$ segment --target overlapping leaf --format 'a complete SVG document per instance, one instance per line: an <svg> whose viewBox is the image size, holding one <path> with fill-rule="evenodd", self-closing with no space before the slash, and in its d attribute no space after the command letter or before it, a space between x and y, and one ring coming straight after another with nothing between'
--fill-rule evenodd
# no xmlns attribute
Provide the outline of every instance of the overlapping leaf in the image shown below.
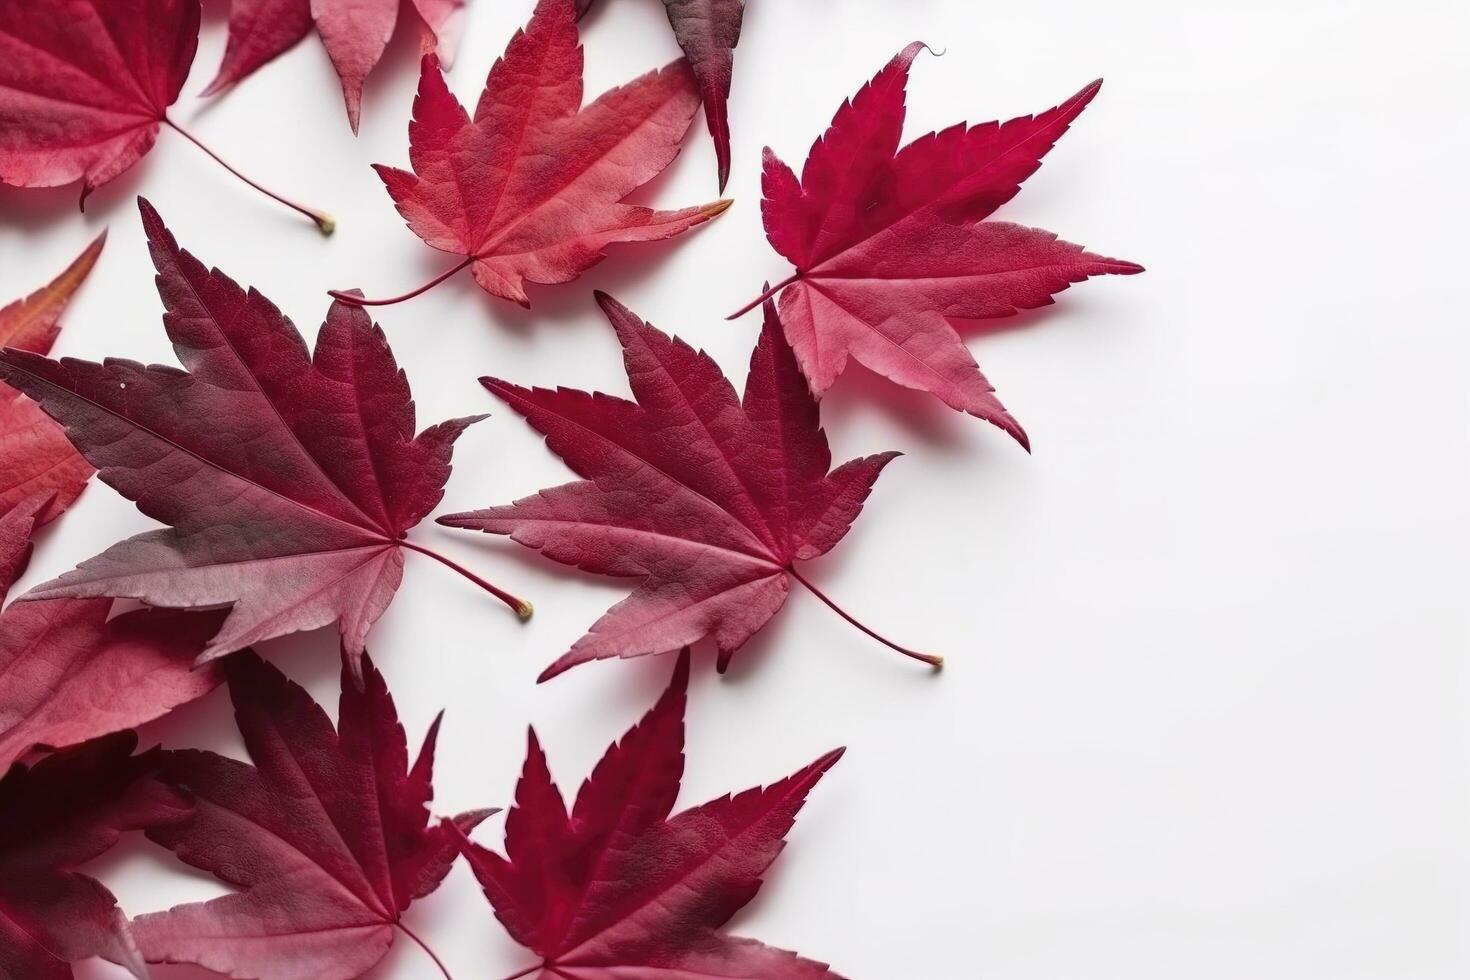
<svg viewBox="0 0 1470 980"><path fill-rule="evenodd" d="M675 156L699 103L693 75L683 60L610 91L583 108L583 57L570 0L540 0L529 25L512 39L504 57L494 64L472 118L447 89L435 56L426 56L409 132L412 173L383 165L376 168L408 226L431 247L465 257L462 263L425 286L387 303L410 298L467 266L485 291L528 306L525 283L568 283L601 259L607 246L619 242L646 242L673 237L725 211L728 201L674 211L659 211L623 203L623 199L665 169ZM352 294L335 292L337 299L354 302Z"/></svg>
<svg viewBox="0 0 1470 980"><path fill-rule="evenodd" d="M534 730L513 807L506 818L506 856L466 842L465 853L499 919L514 939L542 960L529 971L543 980L611 980L664 977L674 980L832 980L837 976L822 964L750 939L722 934L721 927L755 896L812 788L843 754L837 749L770 787L729 795L673 815L682 777L688 653L681 655L668 691L641 722L608 750L579 791L570 814L551 776Z"/></svg>
<svg viewBox="0 0 1470 980"><path fill-rule="evenodd" d="M38 746L64 747L141 725L209 692L222 680L213 664L195 670L193 662L225 619L223 611L136 610L107 621L112 602L106 599L61 599L15 604L0 614L0 770Z"/></svg>
<svg viewBox="0 0 1470 980"><path fill-rule="evenodd" d="M0 385L0 500L0 515L39 497L44 505L35 515L38 526L56 518L80 495L93 471L89 464L74 450L61 429L33 403L5 385ZM106 238L105 231L52 282L0 310L0 346L47 355L60 332L59 319L75 292L86 279L101 252Z"/></svg>
<svg viewBox="0 0 1470 980"><path fill-rule="evenodd" d="M931 392L952 407L993 422L1026 446L1025 432L999 401L951 322L1004 316L1050 303L1054 294L1090 276L1142 272L1139 265L1090 253L1045 231L985 219L1010 198L1100 89L1096 81L1063 104L1037 116L971 126L959 125L923 136L900 149L908 71L923 44L906 48L838 111L826 133L814 143L800 179L767 148L765 161L763 214L769 242L798 269L767 296L780 292L780 311L786 333L814 393L828 390L850 358L904 386Z"/></svg>
<svg viewBox="0 0 1470 980"><path fill-rule="evenodd" d="M342 84L349 122L354 133L358 131L364 82L380 59L399 22L401 7L411 6L422 33L425 51L438 51L448 59L455 48L467 0L363 0L231 0L228 44L219 72L204 94L215 94L228 89L303 39L314 23Z"/></svg>
<svg viewBox="0 0 1470 980"><path fill-rule="evenodd" d="M141 206L166 312L163 324L186 371L116 359L99 363L70 359L55 361L13 349L0 353L0 379L22 390L65 426L73 443L100 470L101 478L169 528L131 537L26 597L133 597L154 605L191 608L232 604L230 615L201 656L206 660L287 633L337 623L349 655L361 654L367 631L387 607L401 579L404 549L428 551L406 540L406 533L437 505L450 470L453 442L474 418L454 419L414 436L414 402L383 335L359 308L335 303L319 333L314 359L293 326L263 295L245 290L182 250L146 201ZM530 606L494 589L500 597L528 616Z"/></svg>
<svg viewBox="0 0 1470 980"><path fill-rule="evenodd" d="M150 777L160 759L157 751L132 756L137 737L128 731L53 755L31 767L15 766L0 781L0 976L17 980L72 980L72 964L98 955L125 966L139 979L148 976L122 912L109 891L99 881L74 870L110 849L124 832L150 826L158 827L188 817L189 801Z"/></svg>
<svg viewBox="0 0 1470 980"><path fill-rule="evenodd" d="M416 761L410 767L406 736L382 676L365 660L360 690L345 663L337 729L305 691L250 653L229 657L224 666L239 728L254 766L204 751L168 752L160 777L185 791L195 803L189 820L148 829L149 837L188 863L241 890L228 896L139 917L134 926L140 950L149 962L193 962L227 975L275 980L349 980L366 972L386 954L409 904L435 890L453 863L458 838L491 812L481 811L430 824L434 753L439 721L431 727Z"/></svg>
<svg viewBox="0 0 1470 980"><path fill-rule="evenodd" d="M695 74L706 113L708 127L715 145L720 188L723 193L729 176L731 157L728 103L731 89L735 47L738 43L743 23L746 0L664 0L671 27ZM593 4L593 0L577 0L578 16L584 15Z"/></svg>
<svg viewBox="0 0 1470 980"><path fill-rule="evenodd" d="M741 645L770 620L786 601L791 576L816 593L794 562L824 555L846 534L881 471L897 454L887 453L854 460L834 469L818 413L772 310L752 359L743 403L712 359L657 331L608 296L598 296L623 345L626 370L637 402L569 389L528 389L494 378L481 379L486 388L526 418L584 481L553 488L513 504L440 518L441 524L507 535L555 560L597 573L641 579L634 593L603 616L580 641L541 676L543 680L588 660L665 653L711 636L719 651L721 670ZM940 659L895 648L937 666Z"/></svg>

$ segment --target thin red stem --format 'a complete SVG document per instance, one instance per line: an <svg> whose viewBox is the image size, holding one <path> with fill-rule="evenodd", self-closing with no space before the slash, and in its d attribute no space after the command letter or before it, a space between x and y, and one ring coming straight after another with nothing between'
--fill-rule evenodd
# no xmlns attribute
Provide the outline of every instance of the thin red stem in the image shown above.
<svg viewBox="0 0 1470 980"><path fill-rule="evenodd" d="M341 290L330 290L329 295L338 300L358 306L381 306L397 304L416 297L445 281L472 264L476 257L471 256L428 282L412 290L397 296L383 299L366 299Z"/></svg>
<svg viewBox="0 0 1470 980"><path fill-rule="evenodd" d="M543 969L543 964L537 964L504 978L504 980L519 980Z"/></svg>
<svg viewBox="0 0 1470 980"><path fill-rule="evenodd" d="M201 150L230 173L252 188L314 221L323 235L331 235L335 229L335 221L330 215L298 204L264 187L248 177L232 166L188 131L182 128L171 119L165 116L163 122Z"/></svg>
<svg viewBox="0 0 1470 980"><path fill-rule="evenodd" d="M534 611L532 604L501 589L453 561L431 550L405 539L398 542L402 547L429 556L455 571L499 599L515 611L522 620L530 619Z"/></svg>
<svg viewBox="0 0 1470 980"><path fill-rule="evenodd" d="M794 578L846 621L875 640L908 657L928 664L936 669L942 668L944 661L942 657L930 654L920 653L894 643L863 624L845 611L806 578L792 565L786 569Z"/></svg>
<svg viewBox="0 0 1470 980"><path fill-rule="evenodd" d="M425 952L433 961L446 980L454 980L446 966L432 948L427 945L422 939L405 924L400 921L395 925Z"/></svg>
<svg viewBox="0 0 1470 980"><path fill-rule="evenodd" d="M801 278L801 273L798 271L775 285L767 288L761 295L732 314L726 317L726 321L733 321L743 316L780 292L785 288Z"/></svg>

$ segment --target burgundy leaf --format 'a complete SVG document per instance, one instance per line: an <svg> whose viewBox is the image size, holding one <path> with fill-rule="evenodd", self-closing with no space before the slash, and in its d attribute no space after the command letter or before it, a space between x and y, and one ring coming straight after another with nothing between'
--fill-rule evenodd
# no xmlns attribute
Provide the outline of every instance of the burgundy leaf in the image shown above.
<svg viewBox="0 0 1470 980"><path fill-rule="evenodd" d="M440 518L441 524L507 535L559 562L601 574L639 578L639 585L541 676L544 680L587 660L666 653L710 636L720 652L720 667L782 607L793 577L861 629L900 652L939 667L940 658L895 646L849 618L796 569L795 561L816 558L834 547L857 517L875 480L896 452L856 459L833 469L817 406L801 376L772 306L752 360L743 403L712 359L646 324L614 300L599 293L599 300L617 332L635 401L569 389L528 389L490 377L481 382L546 436L547 444L583 479L507 505Z"/></svg>
<svg viewBox="0 0 1470 980"><path fill-rule="evenodd" d="M38 401L110 485L168 528L131 537L26 597L131 597L158 606L194 608L233 604L229 617L201 656L210 659L277 636L337 623L349 656L361 654L368 630L387 607L401 579L405 548L451 563L405 537L438 504L449 473L453 442L475 418L452 419L415 436L414 408L406 379L395 363L384 335L358 307L335 303L318 336L314 359L290 321L261 294L243 289L179 248L155 211L141 203L165 311L164 326L186 371L116 359L99 363L70 359L55 361L21 351L0 351L0 378ZM529 605L464 572L526 617Z"/></svg>
<svg viewBox="0 0 1470 980"><path fill-rule="evenodd" d="M148 975L124 916L106 887L75 869L109 850L125 831L168 824L188 817L189 802L151 777L160 760L158 750L132 757L137 738L126 731L51 756L31 767L16 765L0 781L0 976L17 980L72 980L71 964L97 955L123 965L141 980Z"/></svg>
<svg viewBox="0 0 1470 980"><path fill-rule="evenodd" d="M344 661L338 728L306 692L253 654L231 656L224 666L239 728L254 766L204 751L168 752L161 778L187 792L194 800L193 815L185 822L149 829L149 837L191 865L211 873L240 891L217 899L138 917L134 925L139 947L149 962L194 963L230 976L282 980L348 980L362 975L385 955L398 928L411 936L400 917L413 901L435 891L452 864L459 836L494 811L479 811L431 824L432 772L439 720L432 725L417 759L410 767L406 736L383 678L364 657L360 690Z"/></svg>
<svg viewBox="0 0 1470 980"><path fill-rule="evenodd" d="M753 789L672 814L682 778L688 651L681 655L669 689L642 721L610 747L579 791L569 815L533 730L515 805L506 818L506 856L464 841L464 851L497 915L513 938L540 958L539 964L515 976L537 975L542 980L620 980L628 978L779 980L832 980L837 976L824 965L750 939L728 936L718 930L756 894L812 788L844 753L839 748L770 787Z"/></svg>

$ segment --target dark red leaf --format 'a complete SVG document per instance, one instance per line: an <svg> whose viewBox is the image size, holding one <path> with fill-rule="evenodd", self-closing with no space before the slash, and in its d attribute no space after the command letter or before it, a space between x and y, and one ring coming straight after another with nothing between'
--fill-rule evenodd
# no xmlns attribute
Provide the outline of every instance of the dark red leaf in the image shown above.
<svg viewBox="0 0 1470 980"><path fill-rule="evenodd" d="M224 662L237 722L254 766L204 751L169 752L160 777L187 792L195 803L188 821L149 829L149 838L240 891L228 896L139 917L134 925L139 947L149 962L189 962L232 976L288 980L348 980L362 975L385 955L409 903L434 891L451 867L459 836L494 811L479 811L431 825L429 810L438 719L431 727L416 762L409 764L406 736L383 678L364 657L361 690L344 661L338 728L306 692L253 654L241 653Z"/></svg>
<svg viewBox="0 0 1470 980"><path fill-rule="evenodd" d="M98 955L127 967L137 978L148 976L124 916L106 887L75 869L110 849L124 832L186 819L190 804L176 792L155 781L151 775L160 760L158 750L132 757L137 738L128 731L52 755L32 767L15 766L0 781L0 976L23 980L72 980L71 964Z"/></svg>
<svg viewBox="0 0 1470 980"><path fill-rule="evenodd" d="M618 334L636 403L600 393L520 387L491 377L481 383L529 421L583 481L556 487L510 505L441 517L441 524L507 535L555 560L604 575L637 577L640 585L543 674L543 680L588 660L665 653L712 636L723 668L736 650L771 619L786 600L792 578L817 591L793 564L825 554L846 534L879 474L897 453L886 453L850 461L829 472L831 461L816 402L806 388L772 307L752 359L743 403L713 360L650 326L601 293L598 298ZM937 666L939 658L894 648Z"/></svg>
<svg viewBox="0 0 1470 980"><path fill-rule="evenodd" d="M579 791L570 815L550 776L534 730L514 806L506 818L506 856L464 841L464 850L497 916L515 940L541 958L540 964L518 975L580 980L741 978L745 980L829 980L836 977L825 965L750 939L728 936L718 930L756 895L810 791L843 754L840 748L771 786L717 799L671 816L682 778L688 651L680 657L668 691L642 721L610 748Z"/></svg>
<svg viewBox="0 0 1470 980"><path fill-rule="evenodd" d="M116 359L98 363L0 351L0 378L40 402L110 485L169 528L132 537L26 597L129 597L162 606L192 608L232 604L232 612L201 657L207 660L273 637L337 623L349 655L361 654L369 628L388 606L401 578L404 548L433 554L405 537L437 504L449 474L453 442L475 418L452 419L415 436L414 408L406 378L397 367L384 336L356 306L334 303L318 336L314 359L294 327L262 294L246 290L181 250L152 207L141 204L165 309L164 326L186 371ZM475 578L524 615L531 607Z"/></svg>

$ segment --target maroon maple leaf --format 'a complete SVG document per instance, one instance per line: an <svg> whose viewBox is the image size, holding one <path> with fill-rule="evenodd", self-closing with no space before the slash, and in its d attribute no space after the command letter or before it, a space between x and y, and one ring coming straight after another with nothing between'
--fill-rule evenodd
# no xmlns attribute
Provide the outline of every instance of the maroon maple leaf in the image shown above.
<svg viewBox="0 0 1470 980"><path fill-rule="evenodd" d="M728 112L735 48L738 43L742 27L746 0L664 0L671 27L695 74L706 113L708 127L715 145L720 189L722 193L728 181L731 154ZM577 13L580 18L592 5L594 0L577 0Z"/></svg>
<svg viewBox="0 0 1470 980"><path fill-rule="evenodd" d="M364 657L361 690L344 660L337 729L308 693L247 651L229 658L224 664L237 722L254 766L204 751L168 752L159 778L189 793L195 804L188 821L148 828L148 836L187 862L242 890L222 898L141 916L133 924L139 947L148 962L195 963L229 976L297 980L348 980L362 975L386 954L398 929L435 956L401 920L410 903L435 891L454 861L458 838L494 811L477 811L431 825L432 773L439 718L430 728L416 762L409 766L406 736L383 678Z"/></svg>
<svg viewBox="0 0 1470 980"><path fill-rule="evenodd" d="M52 187L82 181L82 206L91 192L129 169L152 148L163 125L174 129L243 182L313 220L326 235L336 226L329 216L280 197L241 174L168 116L168 110L178 98L196 52L201 13L200 0L0 0L0 182L19 187Z"/></svg>
<svg viewBox="0 0 1470 980"><path fill-rule="evenodd" d="M124 832L186 819L190 807L186 798L150 778L160 759L157 750L133 757L136 735L128 731L52 755L30 767L15 765L0 781L0 976L22 980L72 980L71 964L98 955L127 967L137 977L146 978L147 972L117 901L99 881L74 870L110 849Z"/></svg>
<svg viewBox="0 0 1470 980"><path fill-rule="evenodd" d="M388 606L401 578L405 549L429 555L461 572L527 617L531 607L405 537L441 500L455 440L477 417L446 421L415 436L414 404L383 333L355 306L334 303L318 336L314 358L289 320L260 293L245 290L181 249L150 205L141 202L170 339L187 372L120 359L55 361L14 349L0 352L0 380L19 388L66 428L69 437L105 481L169 528L131 537L25 598L130 597L155 605L188 608L233 604L230 615L201 657L206 660L276 636L337 623L349 656L362 653L367 631Z"/></svg>
<svg viewBox="0 0 1470 980"><path fill-rule="evenodd" d="M534 730L530 733L528 755L506 823L506 857L465 841L463 850L499 920L515 940L542 959L509 979L537 974L543 980L613 980L642 977L766 980L832 980L837 976L824 965L750 939L725 935L718 930L755 896L812 788L844 753L839 748L773 785L722 797L671 816L682 778L688 651L681 655L668 690L643 720L609 748L578 793L570 814L552 780Z"/></svg>
<svg viewBox="0 0 1470 980"><path fill-rule="evenodd" d="M441 524L507 535L557 561L606 575L640 578L635 593L609 610L541 679L590 660L664 653L713 637L722 671L738 648L771 619L786 601L792 577L862 630L904 654L939 667L943 660L892 644L845 614L796 568L796 563L828 552L846 534L882 469L898 454L890 452L851 461L830 472L831 457L816 403L803 381L772 306L752 359L743 402L711 358L658 331L611 298L597 294L623 345L626 370L637 402L569 389L523 388L495 378L481 378L482 385L526 418L584 481L549 489L510 505L442 517Z"/></svg>
<svg viewBox="0 0 1470 980"><path fill-rule="evenodd" d="M5 461L0 482L0 515L38 497L42 506L35 515L37 527L57 518L79 496L94 471L69 443L62 430L31 401L0 384L0 457ZM85 281L102 250L107 235L104 231L52 282L0 310L0 346L42 354L48 353L60 332L59 318L77 289ZM0 600L5 592L0 586Z"/></svg>
<svg viewBox="0 0 1470 980"><path fill-rule="evenodd" d="M400 8L411 6L421 30L424 49L451 53L456 46L465 0L313 0L231 0L227 48L219 72L203 94L211 95L223 92L299 42L315 26L341 81L349 120L354 134L358 131L363 83L380 59L399 22Z"/></svg>
<svg viewBox="0 0 1470 980"><path fill-rule="evenodd" d="M765 158L763 216L768 239L798 270L730 318L738 317L778 292L786 335L814 392L825 393L851 358L902 385L930 392L951 406L992 422L1028 446L1024 432L997 398L952 324L956 321L1001 317L1051 303L1053 294L1093 275L1140 273L1141 265L1092 254L1045 231L985 219L1018 192L1021 183L1096 94L1102 82L1094 82L1060 106L1036 116L970 126L963 124L923 136L900 149L909 67L924 45L912 44L838 110L828 131L814 143L800 178L767 147Z"/></svg>
<svg viewBox="0 0 1470 980"><path fill-rule="evenodd" d="M625 197L663 171L674 158L700 101L691 70L682 60L614 89L582 108L583 57L570 0L540 0L529 25L512 39L506 53L491 70L472 119L447 89L435 57L426 55L409 133L412 173L383 165L376 168L408 226L431 247L465 257L460 263L423 286L395 298L368 301L351 292L333 291L334 298L363 305L382 305L410 299L466 268L488 293L529 306L524 283L568 283L601 259L610 243L654 241L673 237L725 211L728 201L670 212L622 203Z"/></svg>

